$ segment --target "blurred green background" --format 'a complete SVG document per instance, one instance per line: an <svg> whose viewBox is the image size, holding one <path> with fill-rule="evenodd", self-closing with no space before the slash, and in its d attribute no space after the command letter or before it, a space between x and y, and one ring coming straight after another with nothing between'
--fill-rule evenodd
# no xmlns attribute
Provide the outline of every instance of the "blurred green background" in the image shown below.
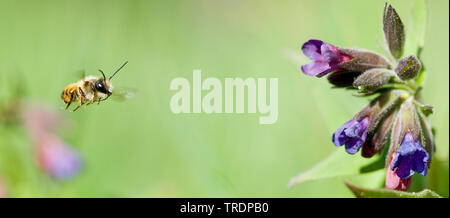
<svg viewBox="0 0 450 218"><path fill-rule="evenodd" d="M301 44L311 38L317 38L342 47L360 47L383 53L376 41L382 41L381 21L384 1L335 1L331 0L309 1L288 0L284 1L257 0L243 1L196 0L190 1L126 1L0 0L0 99L8 97L12 80L21 75L21 86L26 90L28 99L44 103L58 109L63 106L59 95L66 85L79 79L73 72L85 69L87 73L96 75L99 68L110 73L128 59L128 64L113 82L116 87L135 87L138 95L124 103L110 101L99 106L90 106L75 113L62 112L74 124L63 136L66 141L79 150L83 157L84 167L78 177L66 182L55 182L44 178L34 164L29 143L23 131L1 130L0 147L7 150L15 150L15 163L0 160L2 170L13 168L15 179L8 180L4 172L0 172L10 187L12 197L288 197L352 197L351 192L341 183L345 179L362 186L379 186L383 181L383 171L371 175L307 182L287 190L287 184L292 177L310 168L336 149L330 140L332 132L367 104L367 100L353 97L349 91L332 89L325 79L307 77L300 72L299 65L308 62L300 52ZM184 76L192 82L192 69L202 69L202 77L279 77L279 120L273 125L259 125L257 114L173 114L169 107L170 98L176 92L168 90L171 79ZM436 129L437 157L448 165L449 143L449 8L447 0L433 0L428 2L428 22L423 59L427 68L428 78L423 91L425 102L436 109L430 120ZM403 20L407 22L411 5L409 0L390 1L398 11ZM448 197L448 171L444 169L441 173L447 188L436 192ZM297 53L303 62L296 64L285 56L288 51Z"/></svg>

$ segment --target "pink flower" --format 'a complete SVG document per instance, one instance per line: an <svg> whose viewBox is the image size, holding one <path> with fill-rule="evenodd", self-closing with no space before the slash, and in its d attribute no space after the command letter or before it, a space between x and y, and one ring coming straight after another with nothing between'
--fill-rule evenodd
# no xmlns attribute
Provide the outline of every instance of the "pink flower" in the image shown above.
<svg viewBox="0 0 450 218"><path fill-rule="evenodd" d="M412 177L409 177L405 179L403 179L398 176L396 170L397 172L398 168L396 168L393 170L389 167L394 159L395 155L395 152L394 152L391 159L389 164L387 168L386 178L385 187L388 189L396 190L405 191L410 187L412 179Z"/></svg>
<svg viewBox="0 0 450 218"><path fill-rule="evenodd" d="M53 110L42 105L38 104L27 103L23 103L21 114L21 119L24 126L30 136L32 140L39 141L41 136L44 136L49 134L53 134L56 129L61 127L65 124L65 120L60 114Z"/></svg>
<svg viewBox="0 0 450 218"><path fill-rule="evenodd" d="M42 170L53 178L63 180L71 178L77 175L82 165L82 161L79 153L64 142L56 135L55 130L58 128L62 128L65 121L57 112L49 109L40 105L30 104L25 105L21 115L24 125L35 147L37 163Z"/></svg>

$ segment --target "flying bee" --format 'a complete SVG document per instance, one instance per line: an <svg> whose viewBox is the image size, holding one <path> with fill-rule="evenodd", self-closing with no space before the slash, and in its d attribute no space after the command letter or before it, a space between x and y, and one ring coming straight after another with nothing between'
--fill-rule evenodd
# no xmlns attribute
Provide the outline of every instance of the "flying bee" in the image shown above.
<svg viewBox="0 0 450 218"><path fill-rule="evenodd" d="M99 105L101 101L108 99L112 95L124 99L128 98L132 96L132 94L127 92L113 92L114 87L111 82L111 79L129 62L127 61L120 67L107 79L103 71L99 70L103 77L93 76L88 76L84 77L79 81L75 83L70 84L65 87L61 94L61 99L66 105L65 110L68 109L72 102L76 102L80 103L71 111L74 112L79 108L84 105L86 106L95 102L98 102Z"/></svg>

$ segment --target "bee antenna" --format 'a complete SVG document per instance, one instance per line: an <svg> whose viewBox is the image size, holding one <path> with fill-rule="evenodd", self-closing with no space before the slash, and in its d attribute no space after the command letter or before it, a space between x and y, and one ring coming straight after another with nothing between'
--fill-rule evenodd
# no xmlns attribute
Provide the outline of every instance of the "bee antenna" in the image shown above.
<svg viewBox="0 0 450 218"><path fill-rule="evenodd" d="M102 74L105 81L106 79L104 72L100 69L99 70Z"/></svg>
<svg viewBox="0 0 450 218"><path fill-rule="evenodd" d="M110 81L116 74L117 73L129 62L127 60L123 65L114 72L109 78Z"/></svg>

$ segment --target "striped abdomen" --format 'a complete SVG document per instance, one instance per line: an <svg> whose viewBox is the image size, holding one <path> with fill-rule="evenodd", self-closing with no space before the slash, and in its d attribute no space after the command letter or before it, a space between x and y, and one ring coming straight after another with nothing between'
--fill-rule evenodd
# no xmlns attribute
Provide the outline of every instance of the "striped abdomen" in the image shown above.
<svg viewBox="0 0 450 218"><path fill-rule="evenodd" d="M67 104L68 103L72 101L78 101L79 97L78 89L78 85L76 82L65 87L61 94L61 98L63 101L63 102ZM73 94L73 98L72 96Z"/></svg>

